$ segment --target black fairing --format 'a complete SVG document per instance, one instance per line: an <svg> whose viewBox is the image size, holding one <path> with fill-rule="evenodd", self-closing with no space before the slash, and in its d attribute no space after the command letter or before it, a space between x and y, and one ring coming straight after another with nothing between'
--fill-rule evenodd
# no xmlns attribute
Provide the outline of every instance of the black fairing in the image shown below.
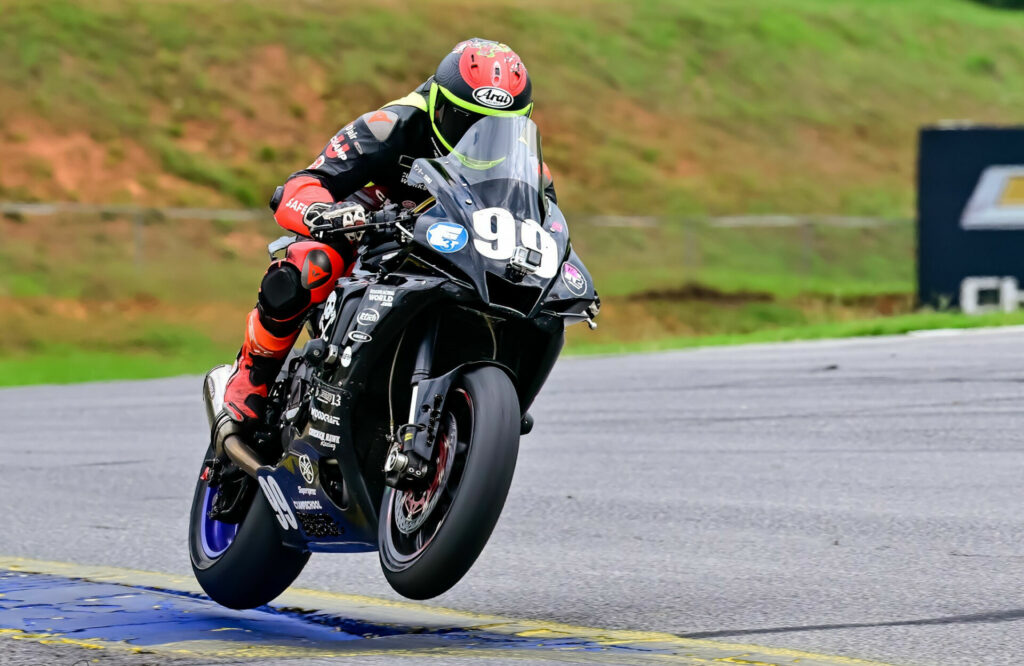
<svg viewBox="0 0 1024 666"><path fill-rule="evenodd" d="M560 209L544 196L540 178L541 169L540 140L534 124L527 118L486 119L473 128L489 123L497 127L485 133L492 141L484 146L476 146L471 133L446 158L416 160L410 173L410 182L425 187L435 197L436 205L418 218L413 232L418 252L453 268L473 285L483 302L531 317L542 309L562 313L581 313L595 298L593 283L588 271L571 249L568 225ZM501 247L503 239L505 247L534 246L544 257L538 270L519 279L510 279L507 254ZM430 230L439 224L456 225L465 230L467 239L460 249L443 251L430 241ZM513 231L506 234L497 233L501 229Z"/></svg>
<svg viewBox="0 0 1024 666"><path fill-rule="evenodd" d="M417 383L417 402L443 400L449 386L467 367L487 363L504 369L516 385L521 413L525 413L541 389L563 346L565 325L580 319L596 296L591 277L571 248L566 220L558 207L543 196L540 179L540 147L534 124L526 118L490 118L476 124L447 159L416 161L409 180L425 185L437 199L434 207L417 218L412 240L380 274L365 266L339 281L335 291L309 324L313 340L291 369L286 404L280 406L285 454L276 466L261 468L261 474L274 478L296 510L301 529L285 534L285 542L298 548L323 551L352 551L376 549L378 510L384 491L383 465L396 428L411 421L421 426L403 447L428 459L433 446L427 404L412 405L412 383ZM508 243L534 249L541 257L533 273L509 271ZM429 362L423 376L411 383L426 349ZM315 473L312 482L301 474L307 456ZM439 223L444 234L432 234Z"/></svg>

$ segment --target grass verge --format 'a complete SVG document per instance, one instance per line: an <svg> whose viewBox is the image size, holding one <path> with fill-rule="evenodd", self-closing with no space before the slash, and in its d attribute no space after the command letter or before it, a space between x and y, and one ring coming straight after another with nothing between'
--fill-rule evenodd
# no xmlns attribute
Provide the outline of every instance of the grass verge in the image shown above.
<svg viewBox="0 0 1024 666"><path fill-rule="evenodd" d="M193 349L176 349L173 353L129 352L124 353L69 349L57 349L0 358L0 386L14 386L34 384L59 384L94 381L144 379L191 374L201 374L216 364L230 361L235 349L211 345ZM1024 325L1024 313L1001 313L973 316L956 313L921 312L909 315L773 329L744 334L667 338L653 341L587 344L585 330L574 331L564 354L570 356L651 352L697 347L904 334L916 330L951 328L958 329L995 326Z"/></svg>
<svg viewBox="0 0 1024 666"><path fill-rule="evenodd" d="M920 312L906 315L839 322L832 322L801 326L766 329L750 333L713 335L692 337L673 337L647 341L589 344L578 335L566 352L575 355L639 353L698 347L781 342L835 338L847 338L906 334L915 330L956 329L1024 325L1024 313L997 313L973 316L957 313Z"/></svg>
<svg viewBox="0 0 1024 666"><path fill-rule="evenodd" d="M147 379L171 376L202 373L217 364L231 360L233 352L229 350L200 349L183 351L168 355L147 352L141 353L122 353L102 351L69 349L65 351L50 351L0 358L0 386L13 386L35 384L56 384L131 379Z"/></svg>
<svg viewBox="0 0 1024 666"><path fill-rule="evenodd" d="M915 134L919 125L947 118L971 118L985 123L1018 121L1024 89L1012 83L1024 77L1024 16L959 0L651 0L643 2L542 0L502 0L484 5L466 0L388 0L345 12L326 0L280 3L260 1L4 0L0 5L0 196L202 205L263 202L287 174L309 163L331 135L356 115L402 95L425 78L455 42L471 35L498 38L516 47L531 69L545 151L563 201L572 211L683 214L782 211L904 216L912 212Z"/></svg>

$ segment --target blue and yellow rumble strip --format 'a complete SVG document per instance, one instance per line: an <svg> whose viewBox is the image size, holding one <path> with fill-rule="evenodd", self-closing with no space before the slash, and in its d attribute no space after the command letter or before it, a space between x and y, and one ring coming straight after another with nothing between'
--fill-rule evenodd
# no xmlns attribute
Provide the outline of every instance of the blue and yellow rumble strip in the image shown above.
<svg viewBox="0 0 1024 666"><path fill-rule="evenodd" d="M0 557L0 636L54 645L69 644L99 650L118 650L214 659L317 658L387 655L398 658L435 656L545 660L572 663L678 663L683 664L736 663L765 666L885 666L874 662L780 649L681 638L668 634L598 629L474 614L403 602L302 590L287 592L272 605L245 611L234 611L220 607L201 594L190 578L139 571Z"/></svg>

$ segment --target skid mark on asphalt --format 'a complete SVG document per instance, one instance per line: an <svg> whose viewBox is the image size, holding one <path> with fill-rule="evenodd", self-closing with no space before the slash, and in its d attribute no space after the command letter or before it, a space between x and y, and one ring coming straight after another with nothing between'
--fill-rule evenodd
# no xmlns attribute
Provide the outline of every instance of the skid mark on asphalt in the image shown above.
<svg viewBox="0 0 1024 666"><path fill-rule="evenodd" d="M0 635L47 644L69 644L100 650L116 650L214 659L319 658L385 655L392 657L460 657L544 660L574 663L610 663L745 664L749 666L886 666L875 662L782 649L681 638L671 634L600 629L469 613L384 599L301 590L286 591L273 605L237 612L219 606L201 594L192 578L130 570L0 557Z"/></svg>

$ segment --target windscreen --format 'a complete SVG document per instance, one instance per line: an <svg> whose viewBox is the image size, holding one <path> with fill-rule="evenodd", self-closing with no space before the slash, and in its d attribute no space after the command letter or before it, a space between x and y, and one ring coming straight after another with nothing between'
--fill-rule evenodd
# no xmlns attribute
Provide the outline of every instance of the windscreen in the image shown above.
<svg viewBox="0 0 1024 666"><path fill-rule="evenodd" d="M539 135L536 125L526 116L507 117L485 116L470 128L448 156L435 161L451 180L458 181L473 191L476 201L472 202L475 208L497 207L511 211L519 217L540 221L544 219L542 180L542 159ZM489 187L480 185L492 181L503 181L501 186Z"/></svg>
<svg viewBox="0 0 1024 666"><path fill-rule="evenodd" d="M563 217L543 195L542 157L538 130L530 118L520 117L485 117L472 126L447 157L439 159L416 159L410 172L408 183L425 187L436 198L436 204L419 216L414 229L414 241L425 249L441 257L473 283L485 302L524 314L531 312L558 279L569 250L568 230ZM526 262L514 267L512 261Z"/></svg>

